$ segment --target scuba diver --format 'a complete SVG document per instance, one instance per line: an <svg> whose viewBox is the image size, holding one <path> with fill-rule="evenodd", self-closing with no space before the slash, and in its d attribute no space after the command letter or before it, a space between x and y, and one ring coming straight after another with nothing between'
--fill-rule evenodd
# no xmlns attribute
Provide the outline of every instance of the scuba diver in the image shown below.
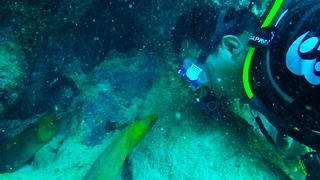
<svg viewBox="0 0 320 180"><path fill-rule="evenodd" d="M320 153L320 28L320 1L306 0L295 2L275 0L260 18L253 13L253 0L247 9L238 9L234 7L221 8L205 6L197 6L181 15L172 33L172 44L176 52L180 54L184 60L183 66L178 72L188 83L195 92L203 85L213 91L215 95L206 95L204 100L199 102L201 108L209 115L215 117L222 108L219 97L225 97L229 99L241 98L247 101L252 109L252 114L262 133L273 145L278 146L285 144L289 146L290 138L310 148L300 156L307 174L305 178L309 180L320 179ZM271 126L278 131L277 136L272 136L267 128ZM260 113L266 117L267 121L260 117Z"/></svg>

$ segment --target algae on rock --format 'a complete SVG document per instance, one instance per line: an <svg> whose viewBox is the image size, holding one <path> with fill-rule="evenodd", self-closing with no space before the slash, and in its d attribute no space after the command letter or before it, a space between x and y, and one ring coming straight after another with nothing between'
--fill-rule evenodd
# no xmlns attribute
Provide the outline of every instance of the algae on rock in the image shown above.
<svg viewBox="0 0 320 180"><path fill-rule="evenodd" d="M0 118L2 113L8 106L12 105L19 96L24 87L24 81L26 77L26 66L24 62L25 58L25 54L22 52L21 48L18 44L14 43L12 38L9 34L12 32L11 28L5 28L0 31L0 77Z"/></svg>

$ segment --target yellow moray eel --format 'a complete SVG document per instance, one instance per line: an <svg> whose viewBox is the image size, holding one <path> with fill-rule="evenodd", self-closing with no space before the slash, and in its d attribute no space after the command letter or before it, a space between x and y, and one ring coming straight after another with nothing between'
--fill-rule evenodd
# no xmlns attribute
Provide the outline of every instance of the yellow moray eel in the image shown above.
<svg viewBox="0 0 320 180"><path fill-rule="evenodd" d="M125 159L132 149L143 139L145 135L152 127L155 123L158 118L158 115L153 114L142 120L133 123L124 129L98 157L85 176L82 180L112 180L116 178L117 174L119 174Z"/></svg>
<svg viewBox="0 0 320 180"><path fill-rule="evenodd" d="M28 125L26 129L25 129L20 133L11 138L8 142L0 146L0 173L9 172L15 171L26 163L40 148L50 141L55 134L60 125L66 116L62 116L61 118L56 121L53 121L57 118L56 116L56 112L53 107L48 113L39 118L38 122L33 124Z"/></svg>

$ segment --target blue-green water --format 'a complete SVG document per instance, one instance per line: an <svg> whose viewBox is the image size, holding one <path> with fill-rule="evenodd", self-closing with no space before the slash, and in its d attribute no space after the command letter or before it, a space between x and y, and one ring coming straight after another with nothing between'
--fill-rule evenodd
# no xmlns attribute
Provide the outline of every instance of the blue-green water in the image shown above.
<svg viewBox="0 0 320 180"><path fill-rule="evenodd" d="M38 1L9 1L1 2L0 14L1 18L0 27L1 48L0 53L0 152L10 153L8 149L13 148L12 155L13 164L21 164L13 169L5 161L0 163L6 170L0 174L0 179L82 179L95 160L125 126L152 113L159 114L159 120L142 141L129 155L118 178L127 179L284 179L282 156L257 132L244 120L236 116L221 117L217 120L211 120L199 107L195 99L202 93L194 94L177 73L182 62L171 46L171 33L180 15L186 10L201 2L187 1L170 2L166 1L119 1L91 0L84 1L64 0L42 2ZM39 122L52 108L58 117L53 122L57 121L61 115L66 117L51 140L40 145L37 133L41 126L37 126L17 139L13 139L33 124ZM229 4L248 5L246 1L219 1L219 5ZM257 11L265 9L265 3L260 2ZM207 6L214 5L211 1L203 1ZM30 158L25 158L24 153L28 154Z"/></svg>

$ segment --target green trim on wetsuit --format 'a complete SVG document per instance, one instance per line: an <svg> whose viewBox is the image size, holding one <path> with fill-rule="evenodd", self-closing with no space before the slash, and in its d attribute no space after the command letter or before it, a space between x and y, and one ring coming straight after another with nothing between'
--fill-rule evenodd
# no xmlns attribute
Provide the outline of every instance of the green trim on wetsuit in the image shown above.
<svg viewBox="0 0 320 180"><path fill-rule="evenodd" d="M254 95L251 89L250 83L249 80L249 73L251 61L255 51L255 48L251 47L248 51L244 62L243 72L242 76L243 86L246 94L249 99L251 99ZM263 23L262 22L261 28L264 28L270 25L270 23L271 23L278 12L280 8L283 3L283 0L276 0L273 5L266 18Z"/></svg>

